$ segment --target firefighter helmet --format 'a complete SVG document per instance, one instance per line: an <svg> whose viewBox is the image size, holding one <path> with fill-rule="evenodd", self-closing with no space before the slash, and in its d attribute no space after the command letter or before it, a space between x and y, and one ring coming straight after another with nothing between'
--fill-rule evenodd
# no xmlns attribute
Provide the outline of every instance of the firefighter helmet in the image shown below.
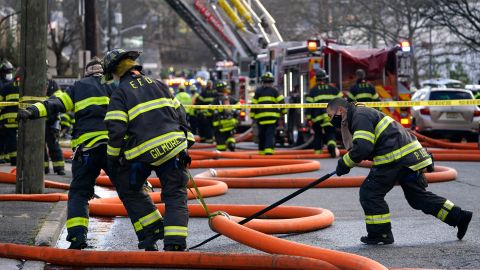
<svg viewBox="0 0 480 270"><path fill-rule="evenodd" d="M218 93L228 93L226 94L230 93L230 89L228 87L227 83L224 81L218 81L217 83L216 81L215 87Z"/></svg>
<svg viewBox="0 0 480 270"><path fill-rule="evenodd" d="M326 71L322 69L318 69L320 70L317 70L316 75L316 80L318 81L322 81L328 79L329 77L326 72Z"/></svg>
<svg viewBox="0 0 480 270"><path fill-rule="evenodd" d="M12 64L7 60L3 60L0 64L0 72L3 73L12 73L14 68Z"/></svg>
<svg viewBox="0 0 480 270"><path fill-rule="evenodd" d="M365 70L361 69L357 69L355 73L357 77L357 78L362 80L365 79L366 75Z"/></svg>
<svg viewBox="0 0 480 270"><path fill-rule="evenodd" d="M116 66L120 63L121 60L128 58L135 60L140 56L141 52L139 51L127 51L123 49L114 49L106 53L102 61L103 71L104 69L105 78L107 81L113 79L113 75L112 75L115 70Z"/></svg>
<svg viewBox="0 0 480 270"><path fill-rule="evenodd" d="M265 83L269 83L274 82L274 77L272 73L271 72L267 72L263 74L261 78L261 81Z"/></svg>

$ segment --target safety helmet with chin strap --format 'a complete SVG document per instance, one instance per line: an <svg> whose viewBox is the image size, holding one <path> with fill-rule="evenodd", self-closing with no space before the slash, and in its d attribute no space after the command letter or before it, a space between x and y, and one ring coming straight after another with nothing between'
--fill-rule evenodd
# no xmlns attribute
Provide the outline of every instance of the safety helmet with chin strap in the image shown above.
<svg viewBox="0 0 480 270"><path fill-rule="evenodd" d="M104 73L105 79L106 80L108 81L113 79L113 73L115 69L120 62L121 60L129 58L130 59L135 60L140 56L141 52L139 51L128 51L124 49L114 49L106 53L102 61L102 65Z"/></svg>

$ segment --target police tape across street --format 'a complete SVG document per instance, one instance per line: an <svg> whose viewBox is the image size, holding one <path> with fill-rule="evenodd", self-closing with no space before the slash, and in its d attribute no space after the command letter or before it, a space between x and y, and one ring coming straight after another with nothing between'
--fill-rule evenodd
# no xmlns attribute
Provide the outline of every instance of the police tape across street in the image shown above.
<svg viewBox="0 0 480 270"><path fill-rule="evenodd" d="M357 104L362 104L368 107L380 108L381 107L403 107L426 106L438 107L453 106L465 106L480 105L480 99L473 100L469 99L467 100L447 100L425 101L392 101L370 102L360 102ZM328 103L306 103L302 104L248 104L226 105L183 105L187 108L200 109L212 109L233 108L237 109L270 108L326 108ZM0 107L9 106L15 106L19 104L19 103L15 102L0 102ZM21 101L20 103L20 108L23 105Z"/></svg>

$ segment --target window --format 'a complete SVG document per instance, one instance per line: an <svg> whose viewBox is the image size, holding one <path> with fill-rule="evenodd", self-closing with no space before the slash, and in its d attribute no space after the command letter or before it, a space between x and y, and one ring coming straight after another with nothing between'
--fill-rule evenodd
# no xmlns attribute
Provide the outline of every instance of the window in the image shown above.
<svg viewBox="0 0 480 270"><path fill-rule="evenodd" d="M469 99L473 99L472 95L471 94L467 92L453 91L434 91L430 93L430 100L452 100Z"/></svg>

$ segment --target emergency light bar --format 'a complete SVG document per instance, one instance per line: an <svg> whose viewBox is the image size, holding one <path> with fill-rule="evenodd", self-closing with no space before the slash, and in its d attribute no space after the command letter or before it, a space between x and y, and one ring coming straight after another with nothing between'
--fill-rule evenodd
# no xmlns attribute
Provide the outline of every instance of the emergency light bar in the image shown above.
<svg viewBox="0 0 480 270"><path fill-rule="evenodd" d="M401 45L400 43L403 52L409 52L411 51L411 47L409 42L407 41L403 41L402 43L401 41Z"/></svg>

